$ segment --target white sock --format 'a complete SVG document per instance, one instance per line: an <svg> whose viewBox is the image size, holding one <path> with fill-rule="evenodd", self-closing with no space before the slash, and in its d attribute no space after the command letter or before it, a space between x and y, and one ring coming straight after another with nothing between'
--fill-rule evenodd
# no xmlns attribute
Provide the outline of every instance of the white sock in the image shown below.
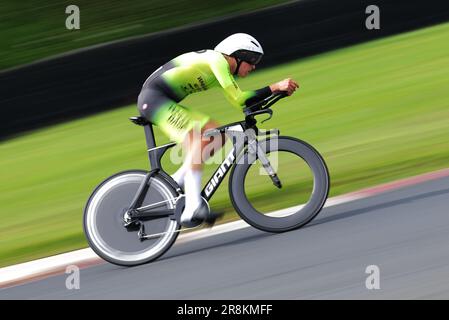
<svg viewBox="0 0 449 320"><path fill-rule="evenodd" d="M202 170L188 170L185 176L185 191L186 203L185 208L182 215L183 220L191 219L195 210L199 207L202 201L201 196L201 184Z"/></svg>
<svg viewBox="0 0 449 320"><path fill-rule="evenodd" d="M171 177L176 181L179 186L184 187L184 183L185 177L186 172L190 169L190 163L184 162L184 163Z"/></svg>

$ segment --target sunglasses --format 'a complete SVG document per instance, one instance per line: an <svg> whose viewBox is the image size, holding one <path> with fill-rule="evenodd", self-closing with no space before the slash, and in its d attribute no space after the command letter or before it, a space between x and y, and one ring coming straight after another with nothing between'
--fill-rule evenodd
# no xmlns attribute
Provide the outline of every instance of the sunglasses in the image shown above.
<svg viewBox="0 0 449 320"><path fill-rule="evenodd" d="M250 64L254 65L258 64L261 60L263 55L262 54L246 50L239 50L234 53L234 55L237 57L241 60L242 60Z"/></svg>

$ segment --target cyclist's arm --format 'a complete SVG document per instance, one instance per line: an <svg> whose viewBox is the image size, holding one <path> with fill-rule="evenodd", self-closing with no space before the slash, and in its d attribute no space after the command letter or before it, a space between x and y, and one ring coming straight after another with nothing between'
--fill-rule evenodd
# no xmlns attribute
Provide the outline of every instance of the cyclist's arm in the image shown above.
<svg viewBox="0 0 449 320"><path fill-rule="evenodd" d="M267 97L272 94L270 87L265 87L258 90L252 91L242 91L237 84L234 79L230 72L228 64L221 61L212 64L211 68L216 78L223 89L226 97L231 103L231 104L240 109L244 106L247 106L259 101Z"/></svg>
<svg viewBox="0 0 449 320"><path fill-rule="evenodd" d="M254 96L250 98L245 101L245 104L247 107L252 105L268 97L273 93L271 88L270 86L266 86L266 87L254 91Z"/></svg>

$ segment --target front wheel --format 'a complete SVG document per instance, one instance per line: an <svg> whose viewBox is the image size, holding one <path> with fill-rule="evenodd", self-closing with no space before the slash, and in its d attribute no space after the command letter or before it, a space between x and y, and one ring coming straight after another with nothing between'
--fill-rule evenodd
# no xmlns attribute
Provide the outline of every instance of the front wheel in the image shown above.
<svg viewBox="0 0 449 320"><path fill-rule="evenodd" d="M280 137L259 141L259 145L266 155L280 182L280 186L271 179L260 160L249 154L247 150L241 155L233 169L229 181L230 197L234 207L241 217L252 226L261 230L271 232L283 232L299 228L310 222L321 210L327 199L330 184L327 166L318 152L311 146L303 141L290 137Z"/></svg>

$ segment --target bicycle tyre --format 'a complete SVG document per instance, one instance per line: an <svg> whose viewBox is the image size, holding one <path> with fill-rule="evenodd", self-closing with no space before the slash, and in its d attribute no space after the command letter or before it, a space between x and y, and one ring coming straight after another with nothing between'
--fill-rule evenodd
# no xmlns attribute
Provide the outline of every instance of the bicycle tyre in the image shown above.
<svg viewBox="0 0 449 320"><path fill-rule="evenodd" d="M255 160L250 158L246 149L241 155L232 169L229 180L229 192L231 201L235 209L242 219L252 226L258 229L269 232L277 233L284 232L300 228L314 219L321 210L325 203L329 192L330 180L327 166L319 153L309 144L301 140L292 137L281 136L259 141L261 147L267 154L274 151L283 152L283 151L292 153L301 158L305 161L313 173L313 190L310 199L302 208L286 217L273 217L265 215L260 212L253 206L245 193L245 179L248 171ZM271 179L267 177L267 183L271 183ZM272 140L277 138L277 142Z"/></svg>

